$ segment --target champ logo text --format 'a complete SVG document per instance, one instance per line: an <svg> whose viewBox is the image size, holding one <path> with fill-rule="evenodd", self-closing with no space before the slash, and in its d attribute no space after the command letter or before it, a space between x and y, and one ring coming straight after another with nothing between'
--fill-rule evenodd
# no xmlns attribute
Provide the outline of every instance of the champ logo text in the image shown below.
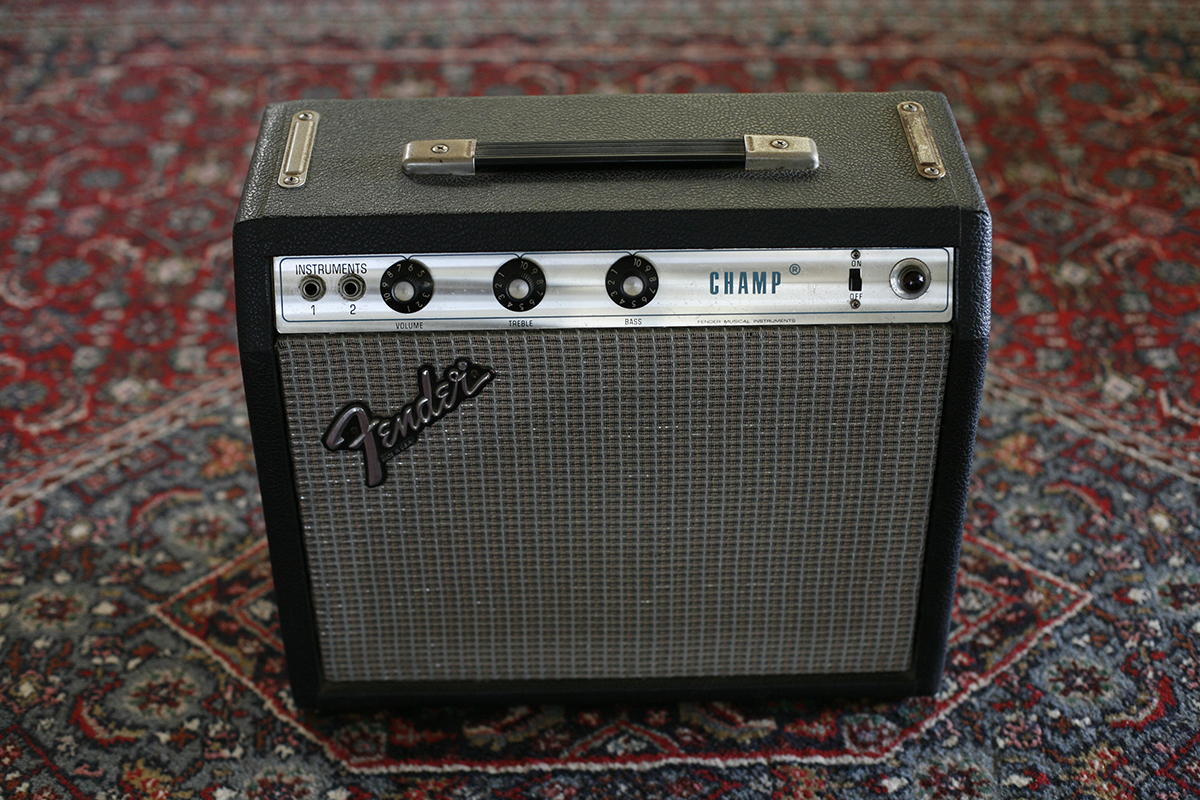
<svg viewBox="0 0 1200 800"><path fill-rule="evenodd" d="M728 271L721 273L713 270L710 274L710 294L768 294L768 271L752 272L742 271L738 273ZM782 281L782 273L778 271L772 271L770 275L769 294L775 294Z"/></svg>

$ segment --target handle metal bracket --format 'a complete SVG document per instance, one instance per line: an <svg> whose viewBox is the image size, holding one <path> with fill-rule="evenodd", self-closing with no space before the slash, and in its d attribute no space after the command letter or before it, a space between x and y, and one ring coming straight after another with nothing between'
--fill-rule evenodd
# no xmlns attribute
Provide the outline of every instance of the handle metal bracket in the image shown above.
<svg viewBox="0 0 1200 800"><path fill-rule="evenodd" d="M745 149L745 170L776 170L781 169L804 170L816 170L819 166L819 159L815 142L810 138L804 137L755 135L746 135L744 139Z"/></svg>
<svg viewBox="0 0 1200 800"><path fill-rule="evenodd" d="M403 172L412 175L474 175L476 171L476 155L477 139L440 139L436 140L410 141L406 144L402 161Z"/></svg>

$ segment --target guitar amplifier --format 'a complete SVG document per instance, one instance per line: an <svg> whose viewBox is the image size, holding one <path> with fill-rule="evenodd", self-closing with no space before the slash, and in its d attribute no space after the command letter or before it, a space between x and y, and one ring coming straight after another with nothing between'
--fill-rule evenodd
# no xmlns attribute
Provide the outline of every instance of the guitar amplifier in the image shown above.
<svg viewBox="0 0 1200 800"><path fill-rule="evenodd" d="M989 333L990 218L945 97L912 93L518 97L288 102L267 107L234 231L239 343L280 619L294 701L305 708L348 709L431 702L823 694L885 696L935 692L944 658Z"/></svg>

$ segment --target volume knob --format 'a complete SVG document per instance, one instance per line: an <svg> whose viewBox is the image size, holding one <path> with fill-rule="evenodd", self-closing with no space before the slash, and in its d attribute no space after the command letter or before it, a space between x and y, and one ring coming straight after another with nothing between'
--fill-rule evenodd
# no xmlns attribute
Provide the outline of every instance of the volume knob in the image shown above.
<svg viewBox="0 0 1200 800"><path fill-rule="evenodd" d="M414 313L425 307L431 301L434 291L434 283L428 268L420 262L412 259L404 259L390 266L383 274L380 281L380 293L386 304L395 311L406 314Z"/></svg>

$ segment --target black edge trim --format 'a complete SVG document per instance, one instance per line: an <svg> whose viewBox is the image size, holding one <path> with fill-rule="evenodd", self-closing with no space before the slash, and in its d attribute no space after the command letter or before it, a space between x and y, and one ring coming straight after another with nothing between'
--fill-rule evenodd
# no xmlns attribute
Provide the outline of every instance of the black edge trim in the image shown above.
<svg viewBox="0 0 1200 800"><path fill-rule="evenodd" d="M306 708L317 704L320 679L316 627L307 578L309 572L301 532L280 378L274 350L274 319L271 280L271 262L260 239L241 222L234 228L235 289L239 345L249 420L262 501L277 604L290 684L295 704Z"/></svg>
<svg viewBox="0 0 1200 800"><path fill-rule="evenodd" d="M322 217L269 218L246 220L234 228L257 240L263 256L364 254L369 253L404 254L438 252L511 251L516 241L526 253L543 250L633 249L782 248L958 247L958 208L821 209L663 211L659 212L578 212L498 213L426 216ZM856 218L854 225L846 225L846 218Z"/></svg>
<svg viewBox="0 0 1200 800"><path fill-rule="evenodd" d="M688 677L665 679L583 679L561 680L376 682L325 683L321 686L319 709L323 711L364 711L425 705L465 704L478 705L499 705L535 703L610 702L665 702L726 699L761 700L793 697L816 698L899 698L911 696L916 692L917 683L911 671L904 673L871 673L836 675L703 677Z"/></svg>
<svg viewBox="0 0 1200 800"><path fill-rule="evenodd" d="M956 314L946 382L931 505L914 646L914 660L919 694L935 694L943 671L961 547L961 542L987 357L990 319L991 227L988 214L966 211L963 215L963 237L955 273Z"/></svg>

